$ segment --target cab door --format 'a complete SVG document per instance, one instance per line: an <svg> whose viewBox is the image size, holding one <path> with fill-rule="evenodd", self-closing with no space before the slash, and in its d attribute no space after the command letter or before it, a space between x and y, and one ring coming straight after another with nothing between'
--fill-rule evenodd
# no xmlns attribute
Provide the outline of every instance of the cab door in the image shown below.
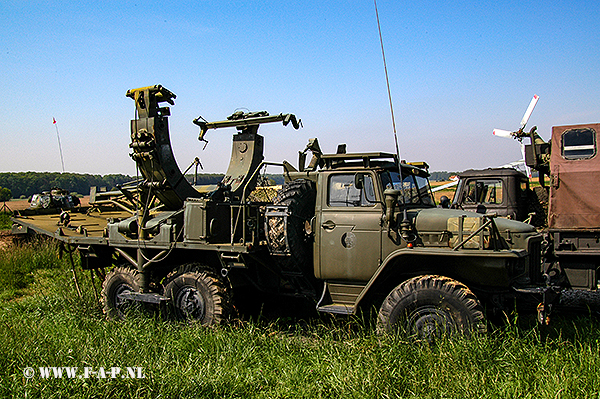
<svg viewBox="0 0 600 399"><path fill-rule="evenodd" d="M316 223L316 244L315 258L318 262L315 272L321 279L338 279L343 280L366 281L370 278L377 268L381 260L382 202L377 194L375 175L370 173L362 173L360 188L356 187L355 173L341 172L324 175L321 187L326 188L320 192L320 210L317 206Z"/></svg>

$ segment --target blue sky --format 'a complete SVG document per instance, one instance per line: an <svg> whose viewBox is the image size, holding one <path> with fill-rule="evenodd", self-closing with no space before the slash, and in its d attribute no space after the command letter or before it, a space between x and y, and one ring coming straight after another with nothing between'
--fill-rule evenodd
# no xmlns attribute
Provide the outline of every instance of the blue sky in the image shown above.
<svg viewBox="0 0 600 399"><path fill-rule="evenodd" d="M61 171L60 157L53 118L57 119L66 171L97 174L120 173L135 175L135 165L129 156L129 120L134 117L134 101L125 97L126 90L160 83L178 95L169 120L174 153L183 170L199 155L206 172L225 172L230 156L231 130L209 131L207 149L197 139L198 130L191 120L200 115L209 120L221 120L238 109L296 113L305 127L297 131L278 125L263 126L266 160L297 162L297 151L304 149L309 138L318 137L324 152L334 152L338 143L346 143L349 151L394 151L393 133L373 1L215 1L173 2L0 1L0 69L4 100L0 112L0 171ZM394 1L378 0L378 5L402 159L427 161L435 171L454 171L500 165L520 158L517 142L491 136L493 128L516 129L534 93L541 97L528 126L537 125L539 133L547 140L553 125L600 122L600 82L597 71L600 64L600 35L597 28L600 1Z"/></svg>

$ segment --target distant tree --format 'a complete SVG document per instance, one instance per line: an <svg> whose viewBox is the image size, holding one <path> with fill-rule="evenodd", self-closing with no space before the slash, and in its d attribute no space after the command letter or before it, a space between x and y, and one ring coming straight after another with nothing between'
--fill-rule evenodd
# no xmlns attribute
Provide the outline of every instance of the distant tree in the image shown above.
<svg viewBox="0 0 600 399"><path fill-rule="evenodd" d="M54 188L60 188L85 194L89 193L91 186L106 187L110 190L117 185L133 180L132 177L124 175L108 175L104 177L99 175L50 172L8 172L4 173L0 173L0 186L9 188L15 197L19 197L22 195L29 197L37 193L44 191L48 191Z"/></svg>
<svg viewBox="0 0 600 399"><path fill-rule="evenodd" d="M5 202L10 200L11 198L12 200L12 193L10 189L2 187L0 187L0 202Z"/></svg>

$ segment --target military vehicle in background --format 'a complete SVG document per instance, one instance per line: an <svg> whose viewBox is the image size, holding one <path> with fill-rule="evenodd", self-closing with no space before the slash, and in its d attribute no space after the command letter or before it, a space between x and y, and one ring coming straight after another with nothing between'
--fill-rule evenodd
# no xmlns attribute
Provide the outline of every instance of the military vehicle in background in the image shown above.
<svg viewBox="0 0 600 399"><path fill-rule="evenodd" d="M600 203L598 199L600 192L596 185L600 178L600 158L597 154L599 123L553 127L550 141L546 142L538 135L534 126L528 133L521 129L505 135L519 140L528 139L528 143L522 145L526 167L538 172L539 186L532 188L526 175L513 169L468 170L461 175L451 207L484 213L492 211L506 217L527 222L539 228L545 235L544 263L551 266L552 273L563 276L567 285L573 288L594 290L598 288L598 273L600 265Z"/></svg>
<svg viewBox="0 0 600 399"><path fill-rule="evenodd" d="M78 197L71 195L68 190L58 188L54 188L49 191L45 191L41 193L33 195L29 201L30 205L29 209L25 211L21 211L22 216L28 213L32 213L35 214L44 211L51 213L74 208L80 205L80 201ZM28 211L34 211L32 212L26 212Z"/></svg>
<svg viewBox="0 0 600 399"><path fill-rule="evenodd" d="M467 210L479 213L496 213L498 216L530 223L537 214L532 214L530 207L532 194L528 177L522 172L512 168L489 168L481 170L468 170L458 175L458 183L450 206L451 208ZM543 223L544 218L538 222Z"/></svg>
<svg viewBox="0 0 600 399"><path fill-rule="evenodd" d="M90 208L69 212L70 218L43 215L14 218L13 233L41 233L55 238L80 253L84 270L107 271L102 286L101 300L104 312L112 318L122 318L137 304L162 306L178 318L197 320L206 325L222 322L232 315L235 301L245 301L248 288L273 296L286 295L311 299L319 312L351 315L363 308L378 308L378 330L401 332L429 340L441 334L468 334L485 330L484 308L510 311L514 298L535 298L540 320L545 323L552 304L563 287L564 279L549 265L541 263L543 236L531 225L486 214L436 207L423 164L408 164L389 152L347 153L345 145L339 145L336 153L324 154L314 138L300 154L297 168L286 162L263 161L264 138L257 133L261 124L278 122L298 128L302 125L293 114L235 113L225 121L209 122L199 116L193 122L200 127L200 141L210 129L235 128L230 164L224 178L218 185L197 187L188 182L174 160L169 136L168 117L176 95L159 85L127 91L136 106L136 118L130 123L131 151L143 180L109 193L91 192ZM267 167L280 167L286 180L282 188L256 187Z"/></svg>

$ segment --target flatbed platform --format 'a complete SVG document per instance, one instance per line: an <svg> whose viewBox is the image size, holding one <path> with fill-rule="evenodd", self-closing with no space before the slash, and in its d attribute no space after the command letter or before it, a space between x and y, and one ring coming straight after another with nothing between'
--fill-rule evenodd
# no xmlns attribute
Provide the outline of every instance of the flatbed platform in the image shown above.
<svg viewBox="0 0 600 399"><path fill-rule="evenodd" d="M18 234L24 234L32 231L41 234L47 235L64 242L71 244L108 244L108 240L105 236L105 229L108 223L108 219L124 219L132 216L126 211L113 210L99 212L94 210L88 214L87 209L83 208L75 212L70 212L70 221L66 226L61 221L60 214L56 213L50 214L26 215L20 215L18 212L11 218L14 224L13 229L13 233Z"/></svg>
<svg viewBox="0 0 600 399"><path fill-rule="evenodd" d="M12 233L17 235L32 233L42 234L51 237L67 244L84 247L91 245L103 245L124 248L139 248L142 242L145 249L163 250L168 249L208 250L235 254L256 252L266 249L266 242L262 242L258 245L250 248L245 243L211 243L201 240L188 241L182 240L173 241L170 237L166 239L158 235L141 241L135 238L128 238L121 234L111 239L105 231L110 220L128 219L132 216L129 212L116 209L94 210L88 214L88 208L83 208L69 212L70 220L66 226L61 221L60 214L56 213L51 214L23 215L16 213L11 219L13 223Z"/></svg>

